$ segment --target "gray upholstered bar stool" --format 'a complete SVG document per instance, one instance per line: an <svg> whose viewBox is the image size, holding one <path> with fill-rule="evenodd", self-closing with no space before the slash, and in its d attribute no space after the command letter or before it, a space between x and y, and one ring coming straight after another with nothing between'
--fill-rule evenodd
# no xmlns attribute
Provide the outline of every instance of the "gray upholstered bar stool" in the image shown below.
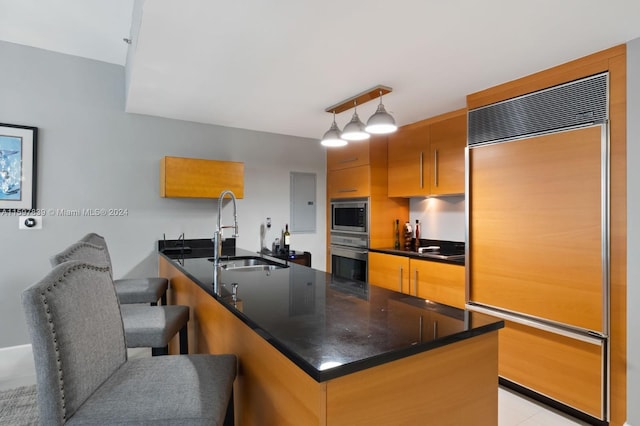
<svg viewBox="0 0 640 426"><path fill-rule="evenodd" d="M121 304L121 313L123 320L125 335L128 348L152 347L152 356L168 354L168 343L178 332L180 337L180 354L188 354L188 337L187 326L189 318L189 306L173 305L152 306L136 304ZM104 247L84 242L77 242L50 258L51 264L55 266L71 261L79 260L106 267L111 274L111 267ZM114 287L116 294L118 289Z"/></svg>
<svg viewBox="0 0 640 426"><path fill-rule="evenodd" d="M141 278L113 279L120 302L124 304L143 303L149 303L155 306L160 298L162 305L166 305L166 292L168 288L168 279L160 277L151 277L147 278ZM85 242L104 248L107 262L111 267L111 261L106 241L102 236L95 233L89 233L79 240Z"/></svg>
<svg viewBox="0 0 640 426"><path fill-rule="evenodd" d="M37 397L41 425L81 424L160 425L233 425L233 385L237 370L237 359L235 355L184 355L128 359L120 307L108 267L89 264L81 261L70 261L57 266L41 280L22 292L22 304L31 339L36 371Z"/></svg>

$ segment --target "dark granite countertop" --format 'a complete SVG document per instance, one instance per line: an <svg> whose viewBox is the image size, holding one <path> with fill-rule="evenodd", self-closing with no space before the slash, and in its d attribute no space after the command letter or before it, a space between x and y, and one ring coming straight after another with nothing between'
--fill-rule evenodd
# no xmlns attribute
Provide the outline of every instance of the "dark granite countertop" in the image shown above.
<svg viewBox="0 0 640 426"><path fill-rule="evenodd" d="M176 253L172 250L162 254L162 240L159 245L160 255L166 257L187 276L224 305L234 314L318 382L328 380L502 328L503 322L487 315L458 309L369 285L362 282L342 280L324 272L278 259L266 257L289 267L269 271L243 272L220 270L222 297L213 293L213 263L208 259L213 253L210 240L187 240L184 245L190 247L189 252ZM229 295L232 283L238 283L238 303L234 303ZM240 256L261 256L257 253L235 248L233 254ZM200 247L197 241L205 241Z"/></svg>
<svg viewBox="0 0 640 426"><path fill-rule="evenodd" d="M420 247L439 247L439 249L418 254L417 250L409 250L402 248L398 249L390 248L370 248L369 251L403 256L413 258L461 265L465 265L465 257L464 253L465 245L463 242L421 239L420 242Z"/></svg>

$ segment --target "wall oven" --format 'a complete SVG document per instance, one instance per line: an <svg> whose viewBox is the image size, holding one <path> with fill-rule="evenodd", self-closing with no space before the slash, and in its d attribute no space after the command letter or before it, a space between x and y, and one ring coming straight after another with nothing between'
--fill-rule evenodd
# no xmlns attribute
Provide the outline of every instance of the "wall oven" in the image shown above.
<svg viewBox="0 0 640 426"><path fill-rule="evenodd" d="M347 199L343 200L331 200L331 232L341 231L363 233L368 233L368 199Z"/></svg>
<svg viewBox="0 0 640 426"><path fill-rule="evenodd" d="M331 233L330 240L331 273L334 277L349 280L367 282L368 262L368 235Z"/></svg>

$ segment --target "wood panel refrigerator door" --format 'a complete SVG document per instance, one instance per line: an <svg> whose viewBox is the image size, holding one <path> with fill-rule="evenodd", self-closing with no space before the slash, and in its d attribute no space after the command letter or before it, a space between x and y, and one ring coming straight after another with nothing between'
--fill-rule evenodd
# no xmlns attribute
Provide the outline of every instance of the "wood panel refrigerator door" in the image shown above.
<svg viewBox="0 0 640 426"><path fill-rule="evenodd" d="M605 332L604 319L602 201L602 126L584 128L469 149L470 182L469 234L470 252L470 301L593 331Z"/></svg>

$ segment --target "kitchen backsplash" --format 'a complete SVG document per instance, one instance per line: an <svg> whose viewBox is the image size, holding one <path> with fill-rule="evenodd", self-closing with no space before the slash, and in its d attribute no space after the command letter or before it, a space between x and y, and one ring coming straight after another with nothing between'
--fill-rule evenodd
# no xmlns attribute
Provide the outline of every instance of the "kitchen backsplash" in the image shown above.
<svg viewBox="0 0 640 426"><path fill-rule="evenodd" d="M420 221L421 227L421 238L426 239L430 239L454 241L465 241L465 197L462 195L437 198L410 198L410 214L409 218L413 228L415 224L416 219Z"/></svg>

